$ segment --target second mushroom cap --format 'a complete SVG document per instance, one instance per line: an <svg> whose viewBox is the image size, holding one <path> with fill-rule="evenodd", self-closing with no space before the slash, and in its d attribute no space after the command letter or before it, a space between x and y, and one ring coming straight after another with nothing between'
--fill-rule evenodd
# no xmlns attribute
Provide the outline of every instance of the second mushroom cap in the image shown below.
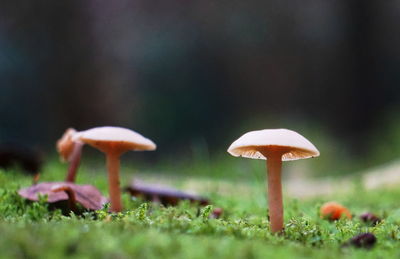
<svg viewBox="0 0 400 259"><path fill-rule="evenodd" d="M73 137L79 140L92 146L104 152L107 152L111 149L115 149L112 151L123 153L129 150L156 150L156 145L151 140L146 138L138 133L131 130L125 128L117 127L105 126L107 127L99 127L80 132Z"/></svg>

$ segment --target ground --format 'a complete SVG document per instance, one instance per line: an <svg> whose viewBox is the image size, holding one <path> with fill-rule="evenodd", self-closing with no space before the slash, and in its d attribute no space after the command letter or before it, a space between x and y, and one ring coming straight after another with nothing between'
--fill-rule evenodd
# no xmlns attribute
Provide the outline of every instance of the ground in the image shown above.
<svg viewBox="0 0 400 259"><path fill-rule="evenodd" d="M81 258L331 258L394 258L400 256L400 209L398 201L400 191L395 188L388 188L367 189L362 183L362 178L355 177L345 192L327 193L323 195L294 198L289 192L285 192L285 232L281 235L273 235L269 233L264 183L261 176L245 180L241 176L230 179L224 176L214 178L203 175L198 177L180 174L170 177L158 173L134 172L136 176L149 181L160 179L179 188L203 190L206 183L207 194L213 202L211 206L199 208L186 202L181 203L178 207L164 207L139 200L133 200L125 193L124 198L125 212L118 214L109 214L106 209L77 216L72 214L65 216L58 210L49 210L44 200L37 203L30 203L19 197L16 191L21 187L31 185L31 179L15 171L0 172L0 258L62 258L71 256ZM339 202L349 208L354 216L352 220L343 219L331 222L320 218L319 209L324 202L333 200ZM107 186L104 168L100 167L93 169L83 169L78 178L78 183L92 183L106 195ZM378 240L374 248L370 249L345 248L341 245L355 235L364 232L373 232ZM62 179L66 168L53 163L44 170L42 181ZM385 220L375 226L362 222L358 216L365 211L373 212ZM209 219L212 209L218 207L223 208L224 212L220 219ZM331 180L335 190L340 190L341 180ZM127 185L132 175L126 173L121 182Z"/></svg>

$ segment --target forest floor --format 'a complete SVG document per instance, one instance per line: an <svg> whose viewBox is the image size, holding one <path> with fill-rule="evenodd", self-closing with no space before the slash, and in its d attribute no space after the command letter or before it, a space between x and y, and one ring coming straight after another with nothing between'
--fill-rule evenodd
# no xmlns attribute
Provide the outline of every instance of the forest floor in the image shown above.
<svg viewBox="0 0 400 259"><path fill-rule="evenodd" d="M392 258L400 256L400 188L396 188L397 163L348 178L302 180L288 177L284 183L285 195L285 232L280 235L274 235L269 232L265 194L265 183L261 181L217 178L203 176L198 178L166 175L137 173L136 177L149 182L157 182L207 195L213 204L202 208L184 201L175 207L167 207L137 199L131 199L127 192L123 196L125 210L121 213L113 214L104 209L79 215L72 214L62 215L61 210L50 210L45 201L37 202L27 202L17 194L17 189L31 184L31 180L19 173L0 171L0 258L191 258L373 258ZM353 218L328 221L320 217L319 210L322 204L333 200L339 202L351 211ZM355 235L367 232L373 233L378 240L371 250L342 245ZM107 194L107 181L103 174L93 174L89 172L82 172L78 178L78 183L90 183L100 189L103 194ZM50 166L44 172L42 181L52 181L62 179L66 167ZM371 212L383 219L376 225L364 222L358 217L365 212ZM220 218L210 218L213 208L223 208L223 213ZM122 180L123 185L128 184L130 176L124 176Z"/></svg>

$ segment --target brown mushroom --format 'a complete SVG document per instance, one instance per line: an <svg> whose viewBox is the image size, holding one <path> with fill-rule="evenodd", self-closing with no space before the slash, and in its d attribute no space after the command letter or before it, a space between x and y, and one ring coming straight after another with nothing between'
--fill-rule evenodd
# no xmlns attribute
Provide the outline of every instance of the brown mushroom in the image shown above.
<svg viewBox="0 0 400 259"><path fill-rule="evenodd" d="M67 161L69 164L68 172L65 181L68 182L75 182L76 178L77 171L79 167L81 158L82 148L84 144L78 140L73 140L73 136L78 132L74 129L69 127L63 135L60 140L57 141L57 150L59 153L62 161Z"/></svg>
<svg viewBox="0 0 400 259"><path fill-rule="evenodd" d="M72 210L74 212L78 212L76 205L77 202L85 208L91 210L96 210L101 209L107 200L96 188L90 185L78 185L74 184L77 170L79 166L83 143L73 138L77 133L76 130L71 128L66 130L61 139L57 143L57 151L59 152L61 160L69 162L69 167L66 182L44 182L30 186L30 187L20 189L18 193L23 197L29 200L36 201L38 200L39 195L47 195L48 197L47 202L51 204L55 207L65 207L58 203L64 201L68 201L68 206L69 210L64 211L67 213Z"/></svg>
<svg viewBox="0 0 400 259"><path fill-rule="evenodd" d="M184 200L188 200L193 203L197 203L200 205L204 206L209 204L209 200L207 198L200 196L183 192L166 186L160 185L149 185L135 179L126 189L132 196L138 197L142 197L146 200L155 202L159 202L165 206L171 205L173 206L177 205L179 201Z"/></svg>
<svg viewBox="0 0 400 259"><path fill-rule="evenodd" d="M120 156L124 153L130 150L155 150L156 146L152 141L133 131L125 128L115 127L99 127L80 132L74 135L73 140L77 140L90 145L95 148L98 149L106 154L108 173L109 188L111 207L111 212L118 212L122 210L121 195L119 179Z"/></svg>
<svg viewBox="0 0 400 259"><path fill-rule="evenodd" d="M282 161L302 159L319 156L319 152L313 144L301 135L293 131L285 129L267 129L265 130L253 131L245 134L238 139L228 148L228 152L232 155L237 157L240 156L255 159L262 159L267 160L268 176L268 192L269 214L272 233L283 231L283 206L281 180L281 173Z"/></svg>
<svg viewBox="0 0 400 259"><path fill-rule="evenodd" d="M40 177L40 173L42 165L42 157L40 153L33 148L20 143L12 142L0 143L0 168L7 170L17 165L24 173L29 174L33 176L33 183L36 183Z"/></svg>
<svg viewBox="0 0 400 259"><path fill-rule="evenodd" d="M47 195L47 203L55 203L61 201L68 201L69 206L71 210L76 211L75 201L80 204L85 208L91 210L97 210L102 209L107 200L96 188L90 185L77 185L72 183L60 182L44 182L25 188L23 188L18 191L19 195L29 200L34 201L38 201L40 195L43 196Z"/></svg>

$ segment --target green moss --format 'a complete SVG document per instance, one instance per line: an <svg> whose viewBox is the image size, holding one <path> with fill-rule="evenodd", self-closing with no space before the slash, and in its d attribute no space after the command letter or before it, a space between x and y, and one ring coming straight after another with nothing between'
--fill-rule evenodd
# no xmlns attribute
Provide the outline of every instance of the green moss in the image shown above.
<svg viewBox="0 0 400 259"><path fill-rule="evenodd" d="M29 185L31 181L15 172L0 172L0 258L62 258L67 257L92 258L394 258L400 256L400 209L397 204L400 191L392 190L369 191L358 189L346 194L303 200L285 199L285 233L281 235L271 235L268 230L267 210L263 191L256 191L252 194L235 193L225 196L213 194L213 205L200 209L187 202L182 202L176 207L166 207L137 200L132 200L128 195L124 195L125 212L117 214L109 214L106 209L81 215L63 216L59 210L49 210L45 200L33 203L24 200L17 195L18 187ZM318 214L321 203L332 199L341 202L351 210L354 215L358 215L365 211L371 211L386 219L376 226L365 224L358 219L329 222L320 218ZM362 232L373 232L379 240L372 250L343 249L340 245L353 236ZM79 182L93 182L106 194L107 186L105 174L92 174L85 172L79 175ZM65 168L54 165L48 165L44 178L50 180L61 179ZM220 219L210 219L209 215L215 207L222 207L225 211ZM257 183L254 188L261 186Z"/></svg>

